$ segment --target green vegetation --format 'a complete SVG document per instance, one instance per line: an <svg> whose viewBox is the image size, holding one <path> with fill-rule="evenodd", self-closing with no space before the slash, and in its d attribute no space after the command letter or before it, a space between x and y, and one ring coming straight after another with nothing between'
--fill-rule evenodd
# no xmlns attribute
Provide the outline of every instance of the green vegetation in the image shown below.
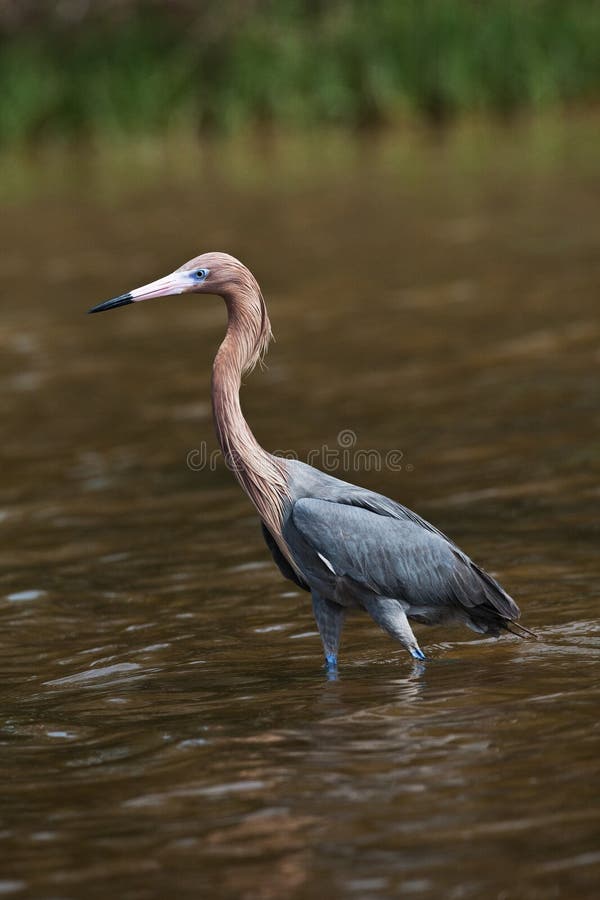
<svg viewBox="0 0 600 900"><path fill-rule="evenodd" d="M505 113L520 109L595 100L600 93L600 2L592 0L316 0L159 4L128 2L106 4L111 13L94 10L95 4L81 4L84 14L75 21L59 20L52 8L72 8L78 4L44 4L40 0L38 14L19 21L0 19L0 141L6 144L35 140L48 135L159 133L180 128L233 130L256 123L271 123L285 127L303 127L322 122L353 127L401 121L420 115L438 121L459 113L486 111Z"/></svg>

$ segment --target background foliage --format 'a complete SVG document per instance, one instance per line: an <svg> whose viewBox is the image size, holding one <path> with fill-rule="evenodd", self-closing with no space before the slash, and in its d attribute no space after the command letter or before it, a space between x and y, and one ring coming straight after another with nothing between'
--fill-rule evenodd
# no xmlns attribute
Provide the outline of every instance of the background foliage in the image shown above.
<svg viewBox="0 0 600 900"><path fill-rule="evenodd" d="M0 141L6 143L36 140L39 136L162 132L177 128L234 130L250 124L267 123L296 128L325 122L357 127L424 117L437 122L466 111L491 111L505 115L519 109L597 100L600 89L600 3L596 0L383 0L276 0L160 3L124 0L96 4L79 0L56 2L4 0L0 5Z"/></svg>

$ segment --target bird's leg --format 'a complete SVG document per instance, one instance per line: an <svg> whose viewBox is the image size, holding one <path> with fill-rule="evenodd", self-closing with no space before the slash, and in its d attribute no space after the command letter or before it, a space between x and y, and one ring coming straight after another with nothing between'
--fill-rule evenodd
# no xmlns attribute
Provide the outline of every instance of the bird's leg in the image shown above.
<svg viewBox="0 0 600 900"><path fill-rule="evenodd" d="M400 603L396 599L376 596L361 598L364 606L373 619L380 627L403 645L415 659L422 660L426 658L419 646L415 636Z"/></svg>
<svg viewBox="0 0 600 900"><path fill-rule="evenodd" d="M337 669L337 657L341 634L346 612L344 607L313 592L312 597L314 615L322 641L324 650L327 670L331 672Z"/></svg>

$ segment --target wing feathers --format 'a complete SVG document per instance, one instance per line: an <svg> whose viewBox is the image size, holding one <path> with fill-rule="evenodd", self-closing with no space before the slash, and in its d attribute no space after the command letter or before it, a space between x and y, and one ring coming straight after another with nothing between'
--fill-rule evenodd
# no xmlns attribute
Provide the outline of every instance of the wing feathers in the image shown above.
<svg viewBox="0 0 600 900"><path fill-rule="evenodd" d="M417 616L430 621L441 621L460 610L477 630L495 634L519 617L519 609L512 599L490 575L477 566L445 536L427 522L400 505L379 496L357 492L341 500L301 499L295 502L285 536L294 552L301 557L311 552L317 555L331 574L351 579L367 591L402 600Z"/></svg>

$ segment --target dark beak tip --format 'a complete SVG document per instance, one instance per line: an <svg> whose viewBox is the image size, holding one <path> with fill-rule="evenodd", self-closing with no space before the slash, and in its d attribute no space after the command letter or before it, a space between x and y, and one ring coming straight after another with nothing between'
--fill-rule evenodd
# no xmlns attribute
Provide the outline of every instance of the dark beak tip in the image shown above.
<svg viewBox="0 0 600 900"><path fill-rule="evenodd" d="M92 314L104 311L121 306L130 304L134 302L130 293L126 293L115 298L104 302L97 305L88 310L86 314Z"/></svg>

